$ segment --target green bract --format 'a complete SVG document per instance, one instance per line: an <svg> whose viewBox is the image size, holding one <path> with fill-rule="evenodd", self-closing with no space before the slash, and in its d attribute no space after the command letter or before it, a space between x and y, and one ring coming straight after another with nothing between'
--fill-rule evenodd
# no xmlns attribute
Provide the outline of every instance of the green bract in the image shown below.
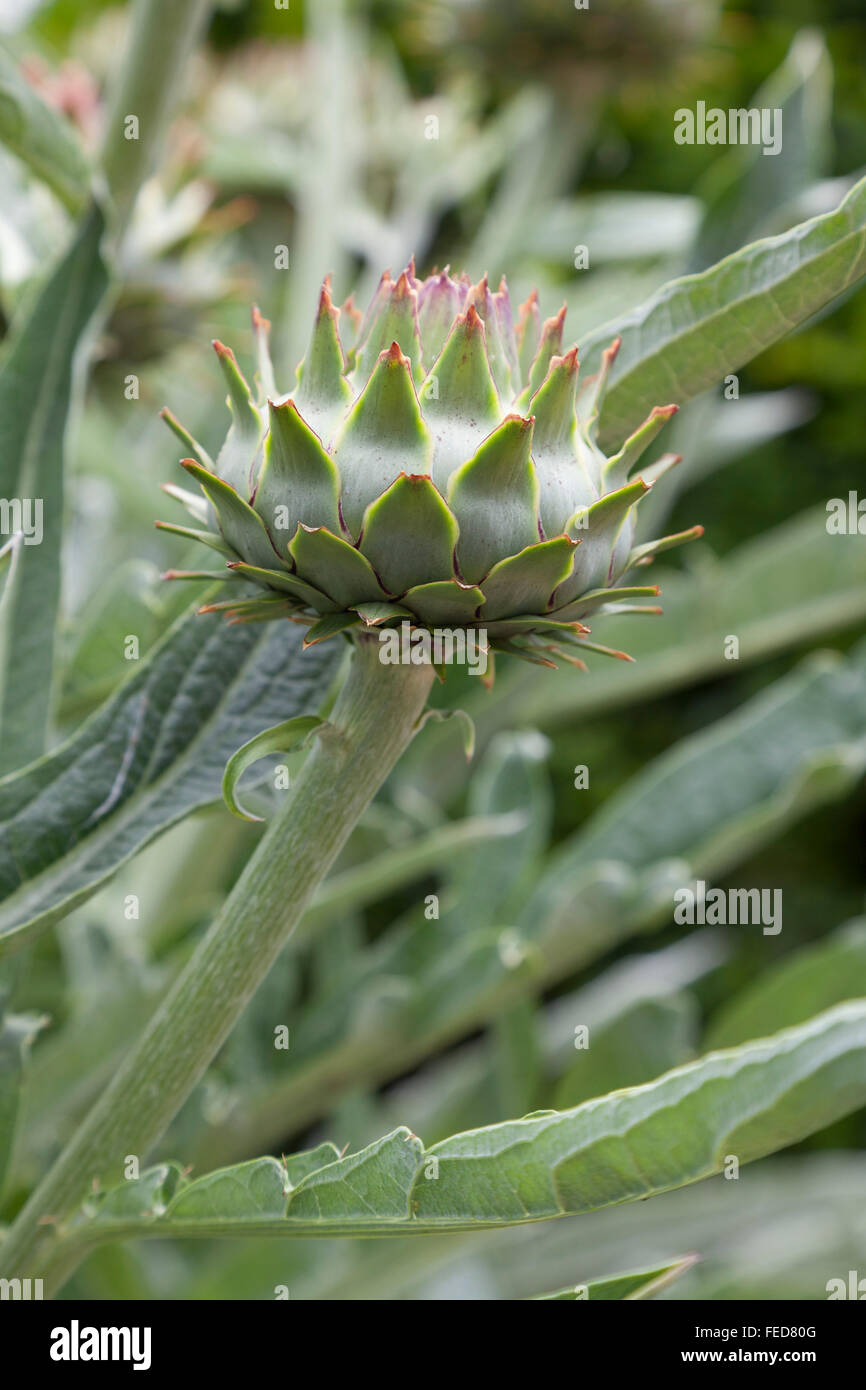
<svg viewBox="0 0 866 1390"><path fill-rule="evenodd" d="M215 604L239 622L285 616L309 625L308 645L342 632L405 622L424 628L481 628L493 647L546 664L548 653L568 659L560 644L600 650L586 640L586 617L621 601L658 594L655 586L620 587L629 569L648 563L657 551L698 534L700 528L634 548L634 510L639 500L676 456L667 454L637 478L631 472L676 407L657 407L614 457L606 458L595 439L599 410L618 341L604 353L601 371L578 388L577 347L561 351L565 309L542 324L534 292L514 320L504 280L498 290L441 272L419 281L412 264L394 281L386 271L364 320L350 304L336 310L325 282L310 344L291 395L276 395L267 345L267 322L253 312L264 404L255 399L228 348L214 344L228 385L232 424L215 463L169 415L167 420L195 455L182 462L205 497L170 488L205 529L169 527L224 554L227 569L216 573L256 582L263 595ZM212 571L181 572L188 577L212 577Z"/></svg>

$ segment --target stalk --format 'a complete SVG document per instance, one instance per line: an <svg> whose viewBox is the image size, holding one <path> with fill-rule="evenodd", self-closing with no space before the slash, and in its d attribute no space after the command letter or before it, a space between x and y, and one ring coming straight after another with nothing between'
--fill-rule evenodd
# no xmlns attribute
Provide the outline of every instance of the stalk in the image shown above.
<svg viewBox="0 0 866 1390"><path fill-rule="evenodd" d="M211 7L210 0L136 0L124 60L110 103L101 162L115 209L117 237L121 237L127 225L140 187L153 169L164 130L172 114L185 65L201 33ZM127 137L126 119L135 115L139 126L137 140Z"/></svg>
<svg viewBox="0 0 866 1390"><path fill-rule="evenodd" d="M43 1182L25 1205L0 1248L4 1277L43 1277L48 1295L69 1275L81 1252L68 1257L60 1245L63 1223L95 1183L121 1181L125 1157L136 1154L142 1164L206 1069L275 960L358 819L410 741L428 696L433 674L431 666L385 665L378 660L378 642L368 636L359 640L331 718L220 913L146 1029Z"/></svg>

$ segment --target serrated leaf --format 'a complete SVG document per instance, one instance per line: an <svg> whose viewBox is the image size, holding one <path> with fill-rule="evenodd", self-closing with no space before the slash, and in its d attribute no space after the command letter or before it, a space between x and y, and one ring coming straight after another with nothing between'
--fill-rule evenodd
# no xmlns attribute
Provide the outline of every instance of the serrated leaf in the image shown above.
<svg viewBox="0 0 866 1390"><path fill-rule="evenodd" d="M286 1212L287 1182L284 1169L275 1159L263 1158L210 1174L181 1189L169 1206L169 1217L180 1221L239 1222L281 1217Z"/></svg>
<svg viewBox="0 0 866 1390"><path fill-rule="evenodd" d="M845 1004L771 1038L701 1058L647 1085L612 1094L565 1112L550 1111L453 1136L428 1148L405 1127L397 1130L359 1152L324 1164L284 1194L277 1160L261 1159L213 1173L181 1187L162 1217L100 1224L98 1210L70 1224L68 1239L85 1247L115 1236L312 1236L405 1235L499 1227L587 1212L682 1187L720 1173L733 1152L743 1165L805 1137L866 1102L866 1000Z"/></svg>

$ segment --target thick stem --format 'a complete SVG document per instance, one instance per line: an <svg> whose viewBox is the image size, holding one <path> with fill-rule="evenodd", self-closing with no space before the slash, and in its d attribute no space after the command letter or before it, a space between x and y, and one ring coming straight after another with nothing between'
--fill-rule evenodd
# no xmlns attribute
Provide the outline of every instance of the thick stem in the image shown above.
<svg viewBox="0 0 866 1390"><path fill-rule="evenodd" d="M44 1276L48 1293L70 1273L67 1264L54 1260L58 1227L96 1182L120 1183L126 1156L135 1155L143 1162L207 1067L263 979L360 816L410 741L430 690L432 667L381 664L376 640L364 637L358 644L330 720L219 915L133 1049L54 1166L19 1215L0 1248L4 1277Z"/></svg>
<svg viewBox="0 0 866 1390"><path fill-rule="evenodd" d="M210 0L136 0L124 60L110 103L101 160L116 214L116 230L119 238L126 228L139 189L153 169L162 135L172 113L184 67L201 33L210 10Z"/></svg>

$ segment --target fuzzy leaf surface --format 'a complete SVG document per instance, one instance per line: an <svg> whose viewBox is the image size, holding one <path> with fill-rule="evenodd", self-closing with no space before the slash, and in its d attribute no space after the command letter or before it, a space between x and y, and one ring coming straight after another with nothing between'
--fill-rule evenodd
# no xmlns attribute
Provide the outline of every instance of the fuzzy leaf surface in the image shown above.
<svg viewBox="0 0 866 1390"><path fill-rule="evenodd" d="M269 723L277 723L289 714L314 712L335 672L340 653L324 646L303 653L301 630L288 623L227 626L218 616L198 616L196 603L171 629L125 683L64 746L19 773L0 781L0 950L22 944L36 929L60 918L88 896L130 856L164 830L193 811L218 801L227 758Z"/></svg>
<svg viewBox="0 0 866 1390"><path fill-rule="evenodd" d="M138 1215L112 1216L111 1194L68 1230L70 1237L87 1245L103 1239L137 1236L345 1236L421 1234L508 1226L586 1212L683 1187L721 1172L731 1152L744 1164L790 1145L866 1102L866 999L832 1009L801 1026L735 1049L710 1054L649 1084L609 1095L564 1112L548 1111L454 1136L427 1149L407 1128L398 1129L359 1152L342 1157L326 1154L324 1163L293 1184L288 1169L273 1158L255 1160L179 1184L163 1215L154 1215L154 1196L145 1173L139 1181L146 1199Z"/></svg>

